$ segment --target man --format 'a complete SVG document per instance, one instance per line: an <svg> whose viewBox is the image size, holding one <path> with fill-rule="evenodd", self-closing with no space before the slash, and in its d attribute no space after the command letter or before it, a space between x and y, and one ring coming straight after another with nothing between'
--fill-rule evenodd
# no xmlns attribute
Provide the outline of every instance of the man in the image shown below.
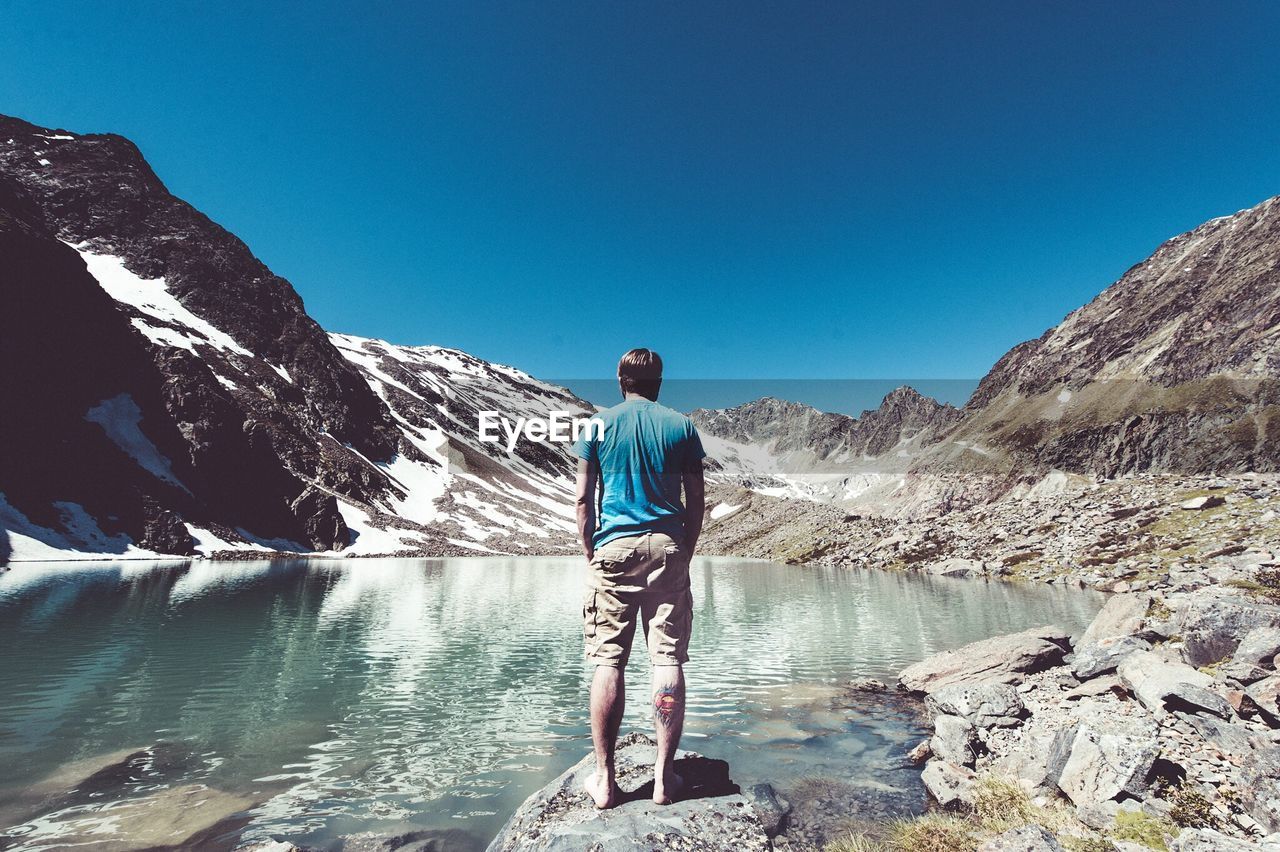
<svg viewBox="0 0 1280 852"><path fill-rule="evenodd" d="M603 435L596 434L573 445L578 459L576 513L583 549L589 564L588 592L583 609L587 659L595 664L590 697L591 727L597 770L585 787L599 809L617 804L614 749L624 710L624 671L638 623L643 631L652 667L652 695L657 741L653 801L661 805L673 802L683 782L672 769L685 715L685 684L682 665L686 660L692 618L689 564L701 530L704 510L703 447L690 419L656 402L662 379L662 360L649 349L632 349L621 358L617 373L624 402L597 415L604 423ZM600 488L597 513L597 480Z"/></svg>

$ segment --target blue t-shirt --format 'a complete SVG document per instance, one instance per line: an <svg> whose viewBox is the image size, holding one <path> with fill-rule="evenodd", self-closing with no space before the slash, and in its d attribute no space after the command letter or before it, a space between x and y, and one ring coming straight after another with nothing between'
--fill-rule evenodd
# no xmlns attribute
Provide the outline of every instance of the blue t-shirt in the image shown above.
<svg viewBox="0 0 1280 852"><path fill-rule="evenodd" d="M594 415L604 422L603 438L591 433L573 445L572 452L579 458L597 463L600 476L598 520L593 542L596 548L613 539L649 533L663 533L680 541L684 532L681 492L682 474L697 467L705 454L698 433L690 418L650 400L627 400Z"/></svg>

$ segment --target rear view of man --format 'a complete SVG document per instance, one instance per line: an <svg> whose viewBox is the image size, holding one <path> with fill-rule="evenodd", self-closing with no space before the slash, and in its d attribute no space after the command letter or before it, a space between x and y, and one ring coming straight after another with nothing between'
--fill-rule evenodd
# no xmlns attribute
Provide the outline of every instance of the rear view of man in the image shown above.
<svg viewBox="0 0 1280 852"><path fill-rule="evenodd" d="M624 402L597 415L604 423L603 434L579 441L572 449L579 459L576 506L578 527L589 566L588 591L583 609L587 659L595 664L590 701L592 735L597 769L586 789L600 809L617 804L614 751L624 708L624 671L637 628L643 632L652 666L652 696L657 742L653 800L660 805L674 801L682 782L672 766L682 730L685 710L684 664L693 620L688 567L701 530L704 510L703 447L690 419L656 402L662 379L662 360L649 349L632 349L622 357L617 371Z"/></svg>

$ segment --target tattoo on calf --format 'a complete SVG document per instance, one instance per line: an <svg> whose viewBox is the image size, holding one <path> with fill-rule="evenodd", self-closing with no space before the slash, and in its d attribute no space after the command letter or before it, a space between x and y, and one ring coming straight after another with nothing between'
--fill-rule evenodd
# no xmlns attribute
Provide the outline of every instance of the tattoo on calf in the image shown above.
<svg viewBox="0 0 1280 852"><path fill-rule="evenodd" d="M681 700L675 685L659 687L654 696L654 702L655 718L665 725L670 725L679 707Z"/></svg>

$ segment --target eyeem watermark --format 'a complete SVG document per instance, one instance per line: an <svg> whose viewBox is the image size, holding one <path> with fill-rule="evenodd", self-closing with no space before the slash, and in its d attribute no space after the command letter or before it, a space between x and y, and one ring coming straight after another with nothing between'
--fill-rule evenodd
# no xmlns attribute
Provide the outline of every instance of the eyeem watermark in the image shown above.
<svg viewBox="0 0 1280 852"><path fill-rule="evenodd" d="M513 452L521 436L534 443L576 441L584 437L588 439L603 439L605 425L603 420L595 417L576 417L569 411L552 411L547 418L531 417L517 417L514 421L495 411L479 411L477 435L481 442L492 443L504 442L508 453Z"/></svg>

